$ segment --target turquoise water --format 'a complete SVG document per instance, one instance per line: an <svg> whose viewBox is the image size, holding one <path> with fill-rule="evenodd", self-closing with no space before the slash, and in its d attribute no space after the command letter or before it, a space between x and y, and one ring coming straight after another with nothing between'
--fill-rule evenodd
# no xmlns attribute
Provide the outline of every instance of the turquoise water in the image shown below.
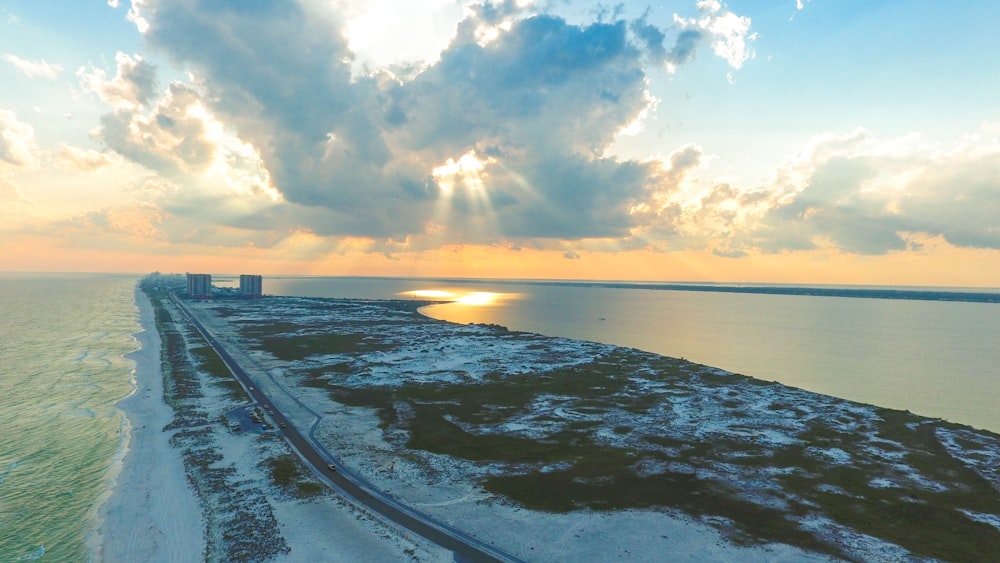
<svg viewBox="0 0 1000 563"><path fill-rule="evenodd" d="M553 285L479 280L458 281L373 278L264 278L264 293L326 297L399 298L401 292L417 290L447 290L459 296L473 292L498 294L495 301L471 299L469 304L436 305L422 309L429 316L457 322L497 323L512 329L620 345L689 360L825 394L898 409L1000 432L1000 304L657 290Z"/></svg>
<svg viewBox="0 0 1000 563"><path fill-rule="evenodd" d="M123 415L113 403L133 391L133 363L124 356L138 347L131 335L140 329L133 294L137 276L42 274L4 274L0 274L0 475L0 560L87 561L87 537L97 528L97 505L109 488L113 461L122 444Z"/></svg>

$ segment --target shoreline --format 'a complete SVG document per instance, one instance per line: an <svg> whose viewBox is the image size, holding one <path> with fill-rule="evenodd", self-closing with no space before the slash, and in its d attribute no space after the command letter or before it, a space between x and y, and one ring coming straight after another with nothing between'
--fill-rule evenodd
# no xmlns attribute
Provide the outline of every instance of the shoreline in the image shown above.
<svg viewBox="0 0 1000 563"><path fill-rule="evenodd" d="M163 562L242 558L229 550L235 540L220 537L219 524L236 531L229 511L244 511L256 524L274 524L273 530L253 529L237 549L267 546L253 544L277 539L288 547L269 555L253 554L248 560L277 562L339 560L362 561L447 561L450 552L385 522L331 491L300 497L278 487L267 464L288 454L285 444L268 433L233 433L227 426L210 422L205 425L177 425L177 412L167 402L161 352L167 341L163 341L149 296L138 285L134 291L141 329L133 334L140 347L128 356L135 364L133 392L116 402L123 414L121 446L108 470L108 488L96 504L97 526L85 539L89 562ZM210 376L196 369L195 382L206 393L195 398L198 408L212 412L206 420L216 420L217 415L249 405L242 399L229 398L225 387L213 387ZM219 459L209 466L190 467L192 455ZM195 444L194 434L208 436L208 442ZM188 355L192 343L184 337ZM235 493L235 500L218 496Z"/></svg>
<svg viewBox="0 0 1000 563"><path fill-rule="evenodd" d="M990 466L990 459L968 459L972 444L986 453L995 450L995 437L931 420L768 383L756 384L721 370L624 349L631 383L618 390L616 368L608 368L615 346L436 321L407 307L412 322L400 324L393 307L368 302L349 304L288 299L278 309L265 302L190 304L209 329L230 346L261 388L276 393L282 385L312 409L309 413L280 404L275 407L297 427L309 427L320 412L319 439L340 461L398 500L527 560L559 560L569 553L613 559L653 560L667 551L680 558L815 561L854 556L891 559L926 549L889 530L836 520L825 512L833 494L860 499L873 494L906 504L904 493L935 500L953 477L921 466L900 463L901 452L944 446L943 462L961 462L966 471ZM136 288L141 330L136 333L134 392L119 401L124 413L120 474L112 480L113 492L100 509L100 527L91 561L183 561L239 552L260 540L278 548L273 554L257 553L260 561L329 560L334 553L356 561L416 560L443 561L450 555L331 493L299 495L276 480L274 461L292 459L276 433L232 431L225 417L248 403L219 379L223 374L205 364L204 345L186 324L175 320L160 336L149 297ZM657 486L668 495L649 506L586 504L553 513L503 483L563 482L575 476L576 465L550 465L507 474L503 447L489 463L463 455L462 442L448 439L412 449L405 442L439 418L457 423L451 433L489 436L502 429L508 440L532 441L564 431L580 435L580 440L556 444L567 459L591 440L610 452L642 450L642 459L601 470L626 486ZM237 327L241 318L262 326L321 319L324 331L351 332L358 320L379 337L371 350L358 349L348 374L334 368L328 357L320 374L305 356L281 358L263 351ZM499 364L514 385L522 373L581 369L592 381L582 396L526 404L493 390L487 376ZM472 404L503 404L511 414L467 418L451 394L461 381L480 381L489 401L471 395ZM779 526L760 536L758 520L724 509L736 502L784 521L804 505L809 518L792 531L809 536L808 542ZM193 375L199 391L182 396L198 404L178 427L171 401L171 371ZM352 389L386 384L397 420L387 429L374 404L350 395ZM967 529L969 517L1000 528L993 511L977 498L962 500L955 521ZM671 482L693 479L700 509L685 510L686 503L670 503ZM616 418L604 429L579 424L600 415L581 407L596 400L611 400ZM661 407L628 408L650 395L663 395L673 425L666 431ZM845 481L832 465L876 476L870 483ZM539 381L541 397L566 396L554 381ZM818 440L809 432L818 424L832 436L851 435L851 440ZM441 384L432 398L410 392L421 382ZM935 431L912 436L902 427L908 421ZM605 481L573 479L574 486L602 488ZM658 446L678 444L661 464ZM169 349L178 364L162 365L160 353ZM784 453L783 466L766 469L775 453ZM337 384L344 397L332 397L323 387ZM290 338L287 329L274 329L272 339ZM237 509L253 521L226 519ZM780 480L790 471L808 482ZM484 488L484 479L499 482L501 489ZM719 450L697 450L709 439ZM730 499L725 492L730 485L741 492ZM861 507L878 515L882 504ZM316 485L306 473L292 478ZM226 540L219 526L239 536ZM971 477L955 486L983 483ZM534 422L549 419L547 430ZM744 545L741 536L759 540Z"/></svg>
<svg viewBox="0 0 1000 563"><path fill-rule="evenodd" d="M172 409L163 401L162 376L160 366L160 341L151 304L145 294L136 285L135 296L140 328L133 336L140 347L127 356L135 363L133 374L134 390L116 403L123 413L121 446L112 464L109 493L98 502L98 527L88 536L87 544L91 561L174 561L201 560L205 543L202 511L197 499L189 486L179 452L169 445L169 435L161 429L172 420Z"/></svg>

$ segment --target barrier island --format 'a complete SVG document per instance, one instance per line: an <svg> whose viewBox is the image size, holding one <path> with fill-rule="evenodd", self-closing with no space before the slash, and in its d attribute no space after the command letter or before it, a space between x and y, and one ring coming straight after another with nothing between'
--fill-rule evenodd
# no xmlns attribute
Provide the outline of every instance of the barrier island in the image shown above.
<svg viewBox="0 0 1000 563"><path fill-rule="evenodd" d="M497 325L460 325L422 317L417 310L424 302L271 297L253 300L222 299L185 302L184 306L218 339L287 421L319 442L343 467L398 501L525 561L695 558L699 560L906 560L978 561L1000 556L1000 435L910 413L839 399L639 350L507 330ZM185 456L185 469L206 513L208 553L257 561L297 558L320 543L334 551L342 540L322 538L323 521L306 530L287 525L303 508L369 522L354 531L393 559L446 560L440 549L389 524L333 493L290 452L268 413L259 411L261 426L248 431L244 425L255 403L158 289L148 289L160 312L157 321L164 343L165 394L175 411L171 441Z"/></svg>

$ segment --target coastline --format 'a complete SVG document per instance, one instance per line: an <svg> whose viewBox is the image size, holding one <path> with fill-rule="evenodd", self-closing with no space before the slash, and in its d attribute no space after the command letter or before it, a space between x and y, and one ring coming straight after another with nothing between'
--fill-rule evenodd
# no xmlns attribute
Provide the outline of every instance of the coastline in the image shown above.
<svg viewBox="0 0 1000 563"><path fill-rule="evenodd" d="M97 526L85 540L90 561L119 562L196 561L232 557L227 540L219 538L218 526L232 526L230 511L238 510L247 515L256 512L272 515L273 530L254 529L242 544L254 550L256 543L278 539L288 546L282 553L265 554L263 550L250 556L247 560L294 562L333 560L358 561L446 561L451 553L384 522L336 494L326 492L310 497L298 497L278 487L266 467L269 459L286 452L284 444L270 433L233 433L224 425L208 424L193 431L210 437L208 444L191 445L191 426L176 426L177 413L167 402L161 352L164 345L149 296L136 286L135 299L141 329L133 334L140 347L127 356L135 363L133 391L117 403L124 412L119 449L108 471L109 489L97 504ZM207 394L196 397L197 408L222 413L246 402L233 403L225 388L215 387L200 373L197 385ZM218 456L224 480L207 482L205 475L186 465L185 447L176 445L178 438L199 450L198 456ZM241 499L229 504L216 493L233 493ZM200 494L194 488L195 481L201 485Z"/></svg>
<svg viewBox="0 0 1000 563"><path fill-rule="evenodd" d="M156 328L152 306L147 296L136 286L135 300L139 315L140 330L134 335L140 347L128 356L135 364L133 393L118 402L125 415L121 430L123 435L120 452L113 463L121 465L112 480L110 494L98 507L98 528L87 541L91 559L95 561L178 561L201 560L205 545L203 516L198 501L189 486L179 452L170 446L168 434L162 431L172 418L172 410L163 400L163 385L160 364L160 338Z"/></svg>
<svg viewBox="0 0 1000 563"><path fill-rule="evenodd" d="M413 311L410 303L339 302L288 298L281 302L199 302L188 305L252 374L254 385L278 397L279 388L310 405L310 412L276 402L289 423L305 429L321 418L315 438L336 453L340 462L402 502L527 560L557 561L572 553L586 558L652 560L663 556L705 560L816 561L842 557L890 561L928 549L896 530L838 521L824 511L847 498L881 498L858 508L878 515L884 501L918 511L909 499L920 498L945 510L963 540L993 541L974 521L1000 528L988 496L964 494L989 476L973 477L1000 456L996 437L932 420L749 379L717 369L607 345L507 331L498 326L440 323ZM138 289L135 297L142 330L136 333L134 391L118 404L126 412L110 497L100 508L100 529L88 543L94 561L184 561L238 554L269 545L277 550L254 552L259 561L388 560L445 561L451 554L378 518L334 493L320 492L312 475L292 472L292 487L278 483L275 462L292 458L276 432L233 432L225 419L248 404L226 375L207 363L201 338L179 319L157 328L150 299ZM461 450L463 434L492 435L524 444L569 432L577 441L554 443L563 459L584 459L583 449L644 453L601 470L614 481L575 478L578 462L545 463L533 469L509 464L503 446L488 460ZM545 509L537 495L521 495L534 481L583 487L581 498L620 479L623 485L670 493L674 481L697 497L678 504L665 497L630 504L578 503L569 511ZM352 334L362 322L369 342L351 347L350 370L338 369L345 356L281 347L290 338L302 337L285 326L306 323L323 333ZM523 404L505 394L491 374L501 369L507 386L523 385L524 373L572 371L588 378L586 388L567 395L564 378L539 378L534 395L546 399ZM934 451L945 448L933 466L903 464L905 450ZM179 411L167 406L178 381L194 383ZM450 422L437 442L425 430L438 419ZM501 405L469 418L461 405ZM960 464L965 477L952 487L948 464ZM841 473L863 470L871 481L844 480ZM773 530L744 513L769 515ZM593 411L594 402L613 402L611 411ZM174 350L170 365L161 365L161 350ZM659 463L657 446L673 447ZM164 317L181 319L169 302ZM655 406L641 403L648 396L663 397ZM780 467L765 461L782 453ZM800 481L782 481L787 474L802 475ZM391 405L388 422L380 402ZM413 435L425 442L410 448ZM265 341L278 355L262 350ZM382 388L377 397L365 389Z"/></svg>

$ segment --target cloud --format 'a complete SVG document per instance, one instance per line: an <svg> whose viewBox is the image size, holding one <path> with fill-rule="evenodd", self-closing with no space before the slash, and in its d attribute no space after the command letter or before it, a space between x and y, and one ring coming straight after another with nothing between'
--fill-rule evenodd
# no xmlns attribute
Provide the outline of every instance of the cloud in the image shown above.
<svg viewBox="0 0 1000 563"><path fill-rule="evenodd" d="M116 165L121 163L122 157L116 153L102 152L89 149L83 149L63 144L55 153L56 161L62 165L69 168L84 172L92 171L107 167Z"/></svg>
<svg viewBox="0 0 1000 563"><path fill-rule="evenodd" d="M139 56L133 57L119 51L116 55L116 75L108 80L104 71L96 67L78 69L77 74L84 91L93 93L99 96L101 100L116 109L123 110L135 110L148 105L158 94L156 80L156 68Z"/></svg>
<svg viewBox="0 0 1000 563"><path fill-rule="evenodd" d="M681 206L670 198L702 163L701 149L683 148L669 158L625 159L608 153L618 134L640 123L657 101L649 94L646 67L651 60L676 67L692 60L697 49L709 46L736 68L751 57L749 19L739 17L717 2L701 2L697 19L675 19L674 29L660 30L644 19L627 21L616 11L590 23L572 24L524 1L470 3L446 48L426 64L360 70L348 39L351 2L330 4L311 0L242 4L238 10L209 0L135 0L129 15L149 42L191 73L191 81L156 89L156 69L137 56L118 55L113 79L94 67L77 72L83 85L113 107L94 134L110 149L165 175L183 187L163 208L171 214L240 228L289 232L299 229L322 236L362 237L420 249L461 242L531 245L533 240L578 241L608 249L647 247L657 235L678 237ZM258 195L217 189L199 194L205 176L222 168L258 178ZM233 164L228 147L241 147L242 164ZM258 196L269 189L280 196L269 203Z"/></svg>
<svg viewBox="0 0 1000 563"><path fill-rule="evenodd" d="M327 232L393 237L422 233L445 194L431 171L472 151L493 159L485 185L490 204L501 207L497 236L577 236L628 232L627 207L645 190L644 165L601 156L621 128L635 119L650 103L638 49L628 41L625 21L576 26L546 15L509 20L518 6L474 5L440 60L405 82L384 71L352 78L350 53L338 17L322 5L305 2L234 11L211 4L188 2L142 2L149 40L192 68L202 102L258 151L274 183L290 203L328 209ZM149 139L159 139L152 116L137 121L132 113L106 116L101 135L116 151L160 169L176 150L149 150ZM92 86L111 102L138 100L129 87L128 59L122 59L116 79ZM483 219L489 208L471 206L460 194L452 199L456 233ZM505 24L496 37L484 45L477 34L484 26ZM622 182L609 190L599 184L600 179ZM127 134L144 130L141 144ZM187 131L187 138L197 138L197 131ZM124 83L113 90L108 83Z"/></svg>
<svg viewBox="0 0 1000 563"><path fill-rule="evenodd" d="M148 112L121 109L102 117L100 127L93 133L111 149L141 164L168 175L184 172L196 173L204 171L215 161L217 147L208 137L208 123L198 110L200 106L200 98L196 92L183 84L175 83L168 87L166 95Z"/></svg>
<svg viewBox="0 0 1000 563"><path fill-rule="evenodd" d="M0 160L14 166L26 166L35 163L37 149L33 127L25 122L20 121L15 113L11 111L0 109Z"/></svg>
<svg viewBox="0 0 1000 563"><path fill-rule="evenodd" d="M823 248L872 255L908 249L924 234L961 246L1000 248L997 142L931 150L911 139L881 140L865 130L816 137L778 166L770 177L747 187L725 178L704 179L713 156L696 144L681 145L665 157L625 159L608 152L619 133L651 109L646 68L651 62L675 71L706 47L736 70L754 57L751 22L716 1L700 0L696 17L675 17L672 29L657 28L645 17L627 22L616 12L591 23L573 24L518 1L470 3L448 46L425 65L359 70L347 36L345 5L293 0L241 5L239 10L208 0L134 1L132 21L141 22L148 42L191 72L192 80L157 89L155 69L139 57L118 55L113 79L94 68L79 73L85 87L112 106L95 134L112 150L165 175L179 188L156 202L170 220L229 241L239 232L261 245L276 245L290 237L329 237L331 242L310 247L332 249L336 238L362 240L369 251L431 248L464 242L550 248L613 251L634 248L703 248L727 257Z"/></svg>
<svg viewBox="0 0 1000 563"><path fill-rule="evenodd" d="M841 135L825 135L815 138L799 153L778 167L767 181L747 191L735 190L730 186L716 186L698 207L687 210L682 222L694 231L697 226L714 225L712 232L704 232L705 242L721 255L742 256L749 252L773 253L831 247L847 254L878 255L913 248L916 236L940 237L953 246L1000 249L1000 141L979 139L946 148L924 146L915 138L880 140L864 129Z"/></svg>
<svg viewBox="0 0 1000 563"><path fill-rule="evenodd" d="M718 0L699 0L697 5L700 15L696 18L685 18L675 15L675 24L682 30L668 60L672 63L685 62L691 58L698 43L702 41L709 42L714 53L728 62L732 68L739 69L746 61L755 57L755 53L750 44L757 39L756 33L750 33L751 19L734 13Z"/></svg>
<svg viewBox="0 0 1000 563"><path fill-rule="evenodd" d="M44 60L36 61L26 60L9 53L3 54L0 58L11 65L26 76L31 77L41 77L55 80L63 69L59 64L50 64Z"/></svg>
<svg viewBox="0 0 1000 563"><path fill-rule="evenodd" d="M116 75L109 80L101 69L82 69L78 74L85 90L95 94L115 109L102 117L100 124L91 134L114 152L168 177L188 175L187 185L204 186L207 179L225 194L240 196L261 197L274 201L281 198L271 184L270 176L253 146L237 138L207 107L203 93L194 85L174 81L162 92L157 90L157 69L139 57L132 57L120 53L116 58ZM78 161L84 156L97 165L96 155L69 154L64 150L60 156Z"/></svg>

